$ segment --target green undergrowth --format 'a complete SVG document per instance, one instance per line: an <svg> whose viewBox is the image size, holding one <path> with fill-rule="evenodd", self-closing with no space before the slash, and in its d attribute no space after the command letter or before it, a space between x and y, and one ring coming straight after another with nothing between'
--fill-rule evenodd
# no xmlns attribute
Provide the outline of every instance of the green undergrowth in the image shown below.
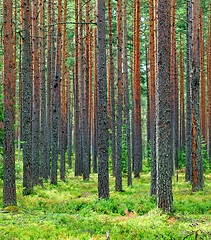
<svg viewBox="0 0 211 240"><path fill-rule="evenodd" d="M180 172L178 183L174 177L173 181L174 203L174 213L170 215L164 214L159 210L156 209L156 198L149 196L150 182L150 174L145 172L141 174L140 179L133 179L133 187L127 187L127 178L123 179L123 192L116 192L114 186L114 178L110 176L110 200L106 200L98 201L97 192L97 174L90 174L90 182L83 182L82 177L74 177L73 170L68 170L66 180L63 182L59 180L57 186L51 186L48 181L44 183L44 187L36 186L33 195L22 197L22 185L21 176L17 180L17 198L18 206L10 207L2 209L3 195L2 190L3 186L2 179L0 183L0 206L1 210L0 215L0 239L102 239L106 239L106 232L109 231L110 240L135 239L211 239L211 174L205 174L205 186L204 191L193 193L189 184L184 182L184 174Z"/></svg>

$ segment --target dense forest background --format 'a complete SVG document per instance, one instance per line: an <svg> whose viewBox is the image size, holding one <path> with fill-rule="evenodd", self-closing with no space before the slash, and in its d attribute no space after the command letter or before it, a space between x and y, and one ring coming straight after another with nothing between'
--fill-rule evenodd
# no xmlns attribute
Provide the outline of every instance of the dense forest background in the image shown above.
<svg viewBox="0 0 211 240"><path fill-rule="evenodd" d="M124 0L90 1L77 0L71 1L63 0L4 0L0 5L1 40L0 49L0 156L0 177L2 216L0 223L3 232L1 238L33 239L58 237L64 239L70 238L77 239L110 239L129 239L210 239L210 206L211 124L211 8L209 0L170 0L128 1ZM21 230L28 223L31 233Z"/></svg>

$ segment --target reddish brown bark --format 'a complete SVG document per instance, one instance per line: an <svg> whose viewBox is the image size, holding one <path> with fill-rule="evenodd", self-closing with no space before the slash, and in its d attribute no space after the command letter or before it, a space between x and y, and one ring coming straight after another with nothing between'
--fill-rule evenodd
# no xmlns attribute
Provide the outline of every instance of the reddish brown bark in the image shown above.
<svg viewBox="0 0 211 240"><path fill-rule="evenodd" d="M184 102L184 73L183 58L182 47L181 34L180 36L180 152L182 153L183 149L184 151L185 143L185 119Z"/></svg>
<svg viewBox="0 0 211 240"><path fill-rule="evenodd" d="M139 37L140 31L140 23L139 25L140 19L140 1L138 0L136 2L136 21L135 48L135 59L134 80L134 90L135 110L135 147L134 172L134 176L135 178L139 178L139 174L142 169L142 150L141 121L141 109L140 82L140 35Z"/></svg>
<svg viewBox="0 0 211 240"><path fill-rule="evenodd" d="M202 162L201 149L200 128L200 124L199 119L200 119L199 108L199 90L200 68L200 55L199 42L200 38L199 37L199 0L193 0L193 63L192 90L192 126L193 148L193 181L192 190L195 191L202 189L203 189L204 184L203 179Z"/></svg>
<svg viewBox="0 0 211 240"><path fill-rule="evenodd" d="M32 6L32 47L33 69L33 106L32 104L33 109L32 113L33 117L32 128L32 148L33 176L33 184L38 186L39 182L39 152L40 148L39 146L40 138L39 140L40 130L40 80L39 59L39 41L38 20L38 0L34 0Z"/></svg>
<svg viewBox="0 0 211 240"><path fill-rule="evenodd" d="M15 81L14 79L13 50L12 15L12 0L3 0L3 43L4 67L4 76L3 80L4 98L4 146L3 150L4 156L4 168L3 191L3 208L8 206L17 204L16 199L15 173L15 147L14 142L15 138L14 131L14 99L15 95L14 88Z"/></svg>
<svg viewBox="0 0 211 240"><path fill-rule="evenodd" d="M149 18L150 30L149 28L150 34L150 42L149 46L150 54L150 98L151 96L150 103L150 131L151 151L151 182L150 195L156 195L156 147L155 124L155 47L154 40L155 42L154 33L154 6L154 2L155 1L151 0L149 2Z"/></svg>
<svg viewBox="0 0 211 240"><path fill-rule="evenodd" d="M93 60L94 76L94 101L93 118L93 162L92 160L93 172L96 173L97 173L97 152L98 134L97 127L98 123L97 119L98 111L98 102L97 85L97 57L96 40L96 28L94 28L93 35L93 48L94 56Z"/></svg>

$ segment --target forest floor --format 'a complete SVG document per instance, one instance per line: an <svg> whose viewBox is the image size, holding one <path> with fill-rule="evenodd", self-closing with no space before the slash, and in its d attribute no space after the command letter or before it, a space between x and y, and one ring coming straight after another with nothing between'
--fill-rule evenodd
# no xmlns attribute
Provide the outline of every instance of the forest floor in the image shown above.
<svg viewBox="0 0 211 240"><path fill-rule="evenodd" d="M211 173L204 174L205 182L205 187L203 191L193 193L189 184L184 181L184 173L179 173L178 183L173 176L174 213L170 215L164 214L159 210L156 209L156 198L149 196L150 184L150 174L147 172L141 173L140 179L133 179L133 187L127 187L127 177L123 179L123 192L116 192L114 186L114 178L110 176L110 199L107 201L103 200L99 202L97 192L97 174L90 174L90 182L84 182L82 177L74 177L73 170L67 170L66 181L59 181L57 186L50 186L49 181L45 182L43 187L39 186L34 187L34 193L29 196L22 197L22 182L20 173L17 176L17 207L9 207L2 210L3 198L3 181L0 179L0 208L2 209L0 213L0 239L77 239L85 240L92 239L106 239L106 232L109 231L110 240L118 240L129 239L133 240L140 239L211 239Z"/></svg>

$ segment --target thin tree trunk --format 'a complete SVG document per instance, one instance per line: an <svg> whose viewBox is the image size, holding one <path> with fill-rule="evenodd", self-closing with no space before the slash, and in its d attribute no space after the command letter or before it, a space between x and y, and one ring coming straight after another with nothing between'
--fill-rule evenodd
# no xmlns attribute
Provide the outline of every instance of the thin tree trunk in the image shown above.
<svg viewBox="0 0 211 240"><path fill-rule="evenodd" d="M122 189L122 2L121 0L117 0L117 80L117 131L117 140L116 138L117 143L116 156L115 177L116 177L115 182L115 190L117 191L121 191Z"/></svg>
<svg viewBox="0 0 211 240"><path fill-rule="evenodd" d="M178 169L178 159L174 159L174 136L175 131L173 130L175 129L174 126L174 101L175 103L174 96L175 96L174 92L174 88L175 70L175 54L176 48L175 43L175 16L176 0L173 0L172 7L172 15L171 34L171 40L170 38L171 44L171 85L171 93L170 110L170 114L171 118L170 127L171 134L170 135L171 138L170 142L170 146L171 154L170 152L171 159L170 164L171 168L171 172L172 176L174 172L174 164L173 164L175 161L175 168ZM175 130L178 131L178 129Z"/></svg>
<svg viewBox="0 0 211 240"><path fill-rule="evenodd" d="M79 69L80 87L80 152L81 150L80 155L81 159L80 160L80 174L84 173L83 172L84 156L84 109L85 111L84 98L85 94L84 93L84 59L83 54L84 56L83 49L83 24L80 24L79 35ZM83 21L82 16L82 0L79 0L79 22L81 22Z"/></svg>
<svg viewBox="0 0 211 240"><path fill-rule="evenodd" d="M85 48L85 72L84 99L84 115L83 138L84 155L83 160L83 180L85 181L89 181L89 147L90 149L89 142L89 40L89 24L86 24L86 29ZM89 1L86 1L86 22L89 22Z"/></svg>
<svg viewBox="0 0 211 240"><path fill-rule="evenodd" d="M40 114L41 112L40 121L40 177L44 177L47 181L48 176L47 169L48 169L47 164L47 156L46 151L47 153L46 142L46 88L45 67L45 0L40 0L40 39L41 37L40 46L40 85L41 109Z"/></svg>
<svg viewBox="0 0 211 240"><path fill-rule="evenodd" d="M75 89L74 93L75 113L75 118L74 125L75 123L74 129L75 139L74 137L75 151L75 176L77 176L81 175L81 163L80 144L80 130L79 121L80 117L79 98L79 68L78 70L79 64L78 65L79 47L78 30L78 26L76 23L75 28ZM78 0L75 0L75 22L78 22Z"/></svg>
<svg viewBox="0 0 211 240"><path fill-rule="evenodd" d="M3 124L4 128L4 134L3 139L4 137L3 160L4 169L3 190L3 208L8 206L17 204L16 197L15 172L15 146L14 142L15 138L14 129L14 114L13 116L14 108L14 100L15 94L13 90L15 81L14 82L13 53L13 42L12 19L12 0L4 0L3 3L3 45L4 67L3 71L4 71L3 79L4 99L4 120Z"/></svg>
<svg viewBox="0 0 211 240"><path fill-rule="evenodd" d="M51 50L51 40L52 40L51 36L51 32L52 28L51 23L52 5L51 0L48 0L48 5L47 20L48 24L47 31L47 120L46 125L47 123L46 134L46 143L47 153L46 151L47 157L47 173L48 179L50 176L50 153L51 145L50 147L51 137L51 101L52 103L51 93L52 77L53 77L51 74L51 66L52 58L51 60L52 55Z"/></svg>
<svg viewBox="0 0 211 240"><path fill-rule="evenodd" d="M127 150L127 182L128 186L131 186L132 184L132 180L131 161L131 156L130 137L130 118L129 99L129 91L128 84L129 86L128 79L128 66L127 47L127 23L126 19L127 15L126 8L126 0L123 0L123 80L125 84L125 106L126 126L126 130Z"/></svg>
<svg viewBox="0 0 211 240"><path fill-rule="evenodd" d="M184 102L184 75L183 58L182 49L181 34L180 36L180 153L181 155L184 150L185 146L185 119Z"/></svg>
<svg viewBox="0 0 211 240"><path fill-rule="evenodd" d="M142 169L142 146L141 125L141 101L140 90L141 92L140 85L140 39L139 33L140 35L140 24L139 26L140 18L140 1L138 0L136 2L136 23L135 52L136 50L135 59L135 67L134 78L135 108L135 149L134 169L134 177L136 178L140 178L139 174Z"/></svg>
<svg viewBox="0 0 211 240"><path fill-rule="evenodd" d="M33 193L33 187L32 164L32 67L31 44L30 37L31 15L31 9L29 0L23 0L23 26L22 39L23 43L22 56L22 140L24 141L22 154L23 156L23 194L26 195Z"/></svg>
<svg viewBox="0 0 211 240"><path fill-rule="evenodd" d="M98 116L97 118L98 112L98 101L97 84L97 56L96 39L96 29L94 29L93 36L93 41L94 61L93 63L94 67L94 110L93 127L93 164L93 173L97 173L97 161L98 149L97 145L98 141L98 128L97 130L98 122Z"/></svg>
<svg viewBox="0 0 211 240"><path fill-rule="evenodd" d="M154 40L155 42L154 35L154 21L155 23L154 16L154 2L155 1L151 0L149 2L149 11L150 31L150 70L151 98L150 118L150 130L151 150L151 179L150 196L156 195L157 190L156 185L156 172L157 174L156 165L156 145L155 126L155 51Z"/></svg>
<svg viewBox="0 0 211 240"><path fill-rule="evenodd" d="M191 69L192 49L192 0L188 0L187 3L187 13L186 17L187 21L187 25L186 36L187 42L186 63L186 100L187 98L186 105L186 164L185 181L189 181L191 177L190 172L191 174L191 169L192 149L192 132L191 134L192 128L192 123L191 118L192 120L191 111L191 82L190 84L192 70Z"/></svg>
<svg viewBox="0 0 211 240"><path fill-rule="evenodd" d="M33 118L32 125L32 162L33 180L33 184L38 186L39 182L39 158L40 138L39 140L40 134L40 81L39 60L39 44L38 17L38 0L34 0L32 4L32 37L32 43L33 71L33 103L32 120Z"/></svg>
<svg viewBox="0 0 211 240"><path fill-rule="evenodd" d="M115 127L115 105L114 80L114 60L113 56L112 39L112 13L111 4L110 0L107 1L108 5L108 13L109 31L109 50L110 56L109 54L110 60L110 81L111 87L110 85L111 105L111 128L112 134L111 132L112 150L112 164L113 176L115 176L115 172L116 156L116 146Z"/></svg>
<svg viewBox="0 0 211 240"><path fill-rule="evenodd" d="M65 89L66 83L66 65L65 67L66 61L66 24L64 24L63 27L63 39L62 58L62 71L61 90L60 88L61 94L61 134L60 138L61 144L60 163L60 179L63 180L65 179L65 163L66 143L66 93ZM64 3L64 13L63 22L66 23L67 17L67 0L65 0Z"/></svg>

